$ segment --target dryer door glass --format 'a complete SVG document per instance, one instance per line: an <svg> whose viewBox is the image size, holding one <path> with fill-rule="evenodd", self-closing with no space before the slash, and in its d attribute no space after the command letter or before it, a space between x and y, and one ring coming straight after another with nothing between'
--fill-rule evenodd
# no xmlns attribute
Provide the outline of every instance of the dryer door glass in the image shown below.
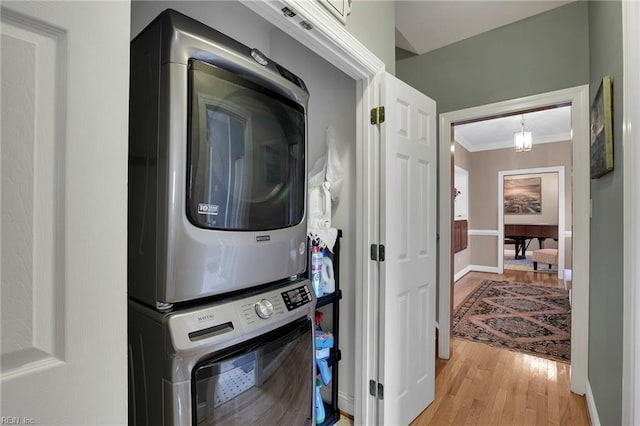
<svg viewBox="0 0 640 426"><path fill-rule="evenodd" d="M211 229L256 231L290 227L299 224L304 216L305 148L305 111L301 105L264 87L215 66L193 60L189 67L190 100L188 150L187 203L187 216L195 226Z"/></svg>
<svg viewBox="0 0 640 426"><path fill-rule="evenodd" d="M194 368L192 378L193 424L202 425L239 425L310 424L312 419L313 385L314 376L313 365L313 346L311 320L305 318L249 341L218 352Z"/></svg>

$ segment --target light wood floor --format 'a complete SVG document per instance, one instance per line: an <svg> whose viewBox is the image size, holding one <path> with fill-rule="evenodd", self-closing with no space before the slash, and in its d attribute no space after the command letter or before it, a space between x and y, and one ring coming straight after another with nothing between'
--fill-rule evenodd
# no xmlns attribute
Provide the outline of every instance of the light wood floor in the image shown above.
<svg viewBox="0 0 640 426"><path fill-rule="evenodd" d="M549 360L459 339L452 339L452 354L449 360L436 359L435 401L412 423L412 426L441 425L590 425L585 398L570 392L569 364ZM471 272L457 282L454 293L454 306L456 306L485 279L507 280L562 287L564 283L551 274L516 271L505 271L505 275Z"/></svg>

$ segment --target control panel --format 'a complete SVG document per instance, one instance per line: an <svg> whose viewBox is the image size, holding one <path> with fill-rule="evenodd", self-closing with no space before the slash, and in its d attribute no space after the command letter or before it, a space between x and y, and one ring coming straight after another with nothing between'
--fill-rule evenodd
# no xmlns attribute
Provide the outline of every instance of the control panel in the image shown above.
<svg viewBox="0 0 640 426"><path fill-rule="evenodd" d="M287 288L264 293L260 297L255 299L251 298L246 299L240 303L240 309L248 325L261 323L261 320L267 320L273 317L285 314L301 307L309 303L313 303L313 297L307 280L295 286L290 286Z"/></svg>
<svg viewBox="0 0 640 426"><path fill-rule="evenodd" d="M285 286L227 302L220 302L167 315L173 343L176 350L184 350L208 342L220 342L236 338L239 334L253 332L274 322L284 323L288 319L296 319L304 314L313 315L314 299L309 282L305 279Z"/></svg>
<svg viewBox="0 0 640 426"><path fill-rule="evenodd" d="M287 308L287 310L291 311L312 301L312 297L308 285L305 285L283 292L282 295L284 301Z"/></svg>

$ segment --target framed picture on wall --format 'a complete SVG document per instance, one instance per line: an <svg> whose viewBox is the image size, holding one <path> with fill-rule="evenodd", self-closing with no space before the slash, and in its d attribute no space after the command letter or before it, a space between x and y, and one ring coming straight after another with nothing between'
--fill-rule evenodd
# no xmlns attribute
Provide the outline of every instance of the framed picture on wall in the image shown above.
<svg viewBox="0 0 640 426"><path fill-rule="evenodd" d="M590 115L590 170L592 179L598 178L613 170L614 165L613 156L612 108L612 89L611 78L608 76L604 76L599 87L592 105Z"/></svg>
<svg viewBox="0 0 640 426"><path fill-rule="evenodd" d="M541 177L514 177L504 176L504 215L530 214L541 214Z"/></svg>

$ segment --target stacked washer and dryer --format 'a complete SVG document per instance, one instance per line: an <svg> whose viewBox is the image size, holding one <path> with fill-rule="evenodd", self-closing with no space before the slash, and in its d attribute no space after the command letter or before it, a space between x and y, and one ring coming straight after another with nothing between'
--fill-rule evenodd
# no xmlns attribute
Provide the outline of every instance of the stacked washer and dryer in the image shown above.
<svg viewBox="0 0 640 426"><path fill-rule="evenodd" d="M300 78L262 54L174 10L165 10L131 42L128 250L129 425L141 425L314 424L314 345L313 322L316 299L306 277L307 261L306 224L306 158L308 90Z"/></svg>

